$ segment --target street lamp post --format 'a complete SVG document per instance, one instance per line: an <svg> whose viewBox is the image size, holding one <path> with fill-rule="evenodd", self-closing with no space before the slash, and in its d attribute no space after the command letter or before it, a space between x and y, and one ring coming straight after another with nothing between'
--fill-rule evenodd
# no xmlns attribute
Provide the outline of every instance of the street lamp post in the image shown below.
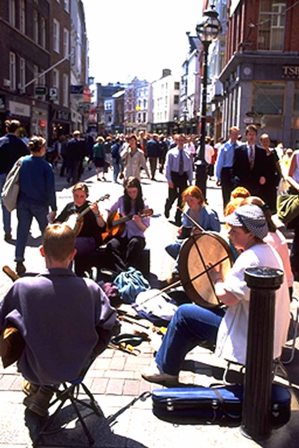
<svg viewBox="0 0 299 448"><path fill-rule="evenodd" d="M205 198L206 196L207 166L205 159L205 140L206 134L207 92L208 70L208 57L209 47L212 41L216 39L221 29L221 25L218 19L218 13L214 10L215 6L211 4L211 9L204 10L203 17L196 27L196 31L203 47L203 61L202 68L203 72L201 88L201 110L200 121L201 125L200 146L195 163L196 169L196 184L202 191Z"/></svg>

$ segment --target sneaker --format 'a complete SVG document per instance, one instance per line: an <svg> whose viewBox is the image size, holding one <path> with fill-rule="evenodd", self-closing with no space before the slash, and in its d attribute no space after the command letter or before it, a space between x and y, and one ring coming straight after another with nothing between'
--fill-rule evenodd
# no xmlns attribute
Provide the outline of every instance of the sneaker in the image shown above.
<svg viewBox="0 0 299 448"><path fill-rule="evenodd" d="M178 380L178 376L176 375L172 375L165 373L159 369L159 368L156 364L146 370L141 374L142 378L149 382L156 383L164 385L177 385L179 381Z"/></svg>
<svg viewBox="0 0 299 448"><path fill-rule="evenodd" d="M54 393L53 391L44 387L38 387L38 388L37 392L28 396L24 398L23 403L26 407L36 414L43 417L48 415L48 410L50 402L51 399Z"/></svg>
<svg viewBox="0 0 299 448"><path fill-rule="evenodd" d="M16 271L19 276L21 276L25 274L26 270L26 268L24 264L22 263L24 262L17 262L16 265Z"/></svg>
<svg viewBox="0 0 299 448"><path fill-rule="evenodd" d="M38 385L31 383L27 380L23 380L22 386L22 390L26 396L29 396L34 394L38 391L39 387Z"/></svg>
<svg viewBox="0 0 299 448"><path fill-rule="evenodd" d="M7 243L8 242L12 240L12 236L11 233L5 233L4 235L4 239Z"/></svg>

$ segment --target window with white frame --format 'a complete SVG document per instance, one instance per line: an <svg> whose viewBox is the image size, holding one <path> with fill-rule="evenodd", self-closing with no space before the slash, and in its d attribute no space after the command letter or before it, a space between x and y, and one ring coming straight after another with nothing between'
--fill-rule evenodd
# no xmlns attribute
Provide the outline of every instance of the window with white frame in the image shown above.
<svg viewBox="0 0 299 448"><path fill-rule="evenodd" d="M44 17L41 17L40 22L40 45L44 48L46 48L46 21Z"/></svg>
<svg viewBox="0 0 299 448"><path fill-rule="evenodd" d="M25 34L26 32L26 9L25 0L20 0L20 5L19 3L20 11L19 16L20 16L19 20L20 20L19 24L19 28L22 33Z"/></svg>
<svg viewBox="0 0 299 448"><path fill-rule="evenodd" d="M64 27L63 34L63 56L67 58L69 57L69 31L65 28Z"/></svg>
<svg viewBox="0 0 299 448"><path fill-rule="evenodd" d="M26 83L26 66L25 59L22 57L20 57L20 65L19 70L20 74L19 78L20 82L20 88L22 89L23 87Z"/></svg>
<svg viewBox="0 0 299 448"><path fill-rule="evenodd" d="M53 19L53 50L57 52L58 54L60 51L60 23L55 19Z"/></svg>
<svg viewBox="0 0 299 448"><path fill-rule="evenodd" d="M266 50L279 51L283 50L284 46L285 26L285 22L286 1L280 0L261 0L260 5L259 19L258 28L258 50Z"/></svg>
<svg viewBox="0 0 299 448"><path fill-rule="evenodd" d="M64 8L66 12L69 12L70 10L70 5L69 0L64 0Z"/></svg>
<svg viewBox="0 0 299 448"><path fill-rule="evenodd" d="M59 103L58 99L59 93L59 70L55 69L53 69L52 76L52 86L57 89L57 99L53 101L56 103Z"/></svg>
<svg viewBox="0 0 299 448"><path fill-rule="evenodd" d="M63 74L63 106L68 107L69 105L69 77L67 74Z"/></svg>
<svg viewBox="0 0 299 448"><path fill-rule="evenodd" d="M34 10L33 13L33 39L35 43L38 43L39 41L39 29L38 18L38 14L37 10Z"/></svg>
<svg viewBox="0 0 299 448"><path fill-rule="evenodd" d="M35 79L34 84L34 86L38 86L39 85L39 81L38 77L39 71L38 66L34 64L33 67L33 79Z"/></svg>
<svg viewBox="0 0 299 448"><path fill-rule="evenodd" d="M15 27L16 21L16 9L15 0L9 0L9 22L11 26Z"/></svg>
<svg viewBox="0 0 299 448"><path fill-rule="evenodd" d="M11 52L9 54L9 72L10 86L10 90L16 90L16 57L15 53Z"/></svg>

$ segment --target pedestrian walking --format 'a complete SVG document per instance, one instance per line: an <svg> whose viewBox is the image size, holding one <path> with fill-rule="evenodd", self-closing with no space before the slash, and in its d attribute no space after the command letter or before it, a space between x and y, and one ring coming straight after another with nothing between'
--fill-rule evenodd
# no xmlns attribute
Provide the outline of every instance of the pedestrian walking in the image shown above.
<svg viewBox="0 0 299 448"><path fill-rule="evenodd" d="M218 186L221 186L222 192L223 202L223 206L224 210L230 200L230 196L232 191L234 187L233 178L233 165L234 161L235 151L238 145L238 140L240 131L238 127L234 126L229 129L229 138L220 148L218 156L216 162L216 166L215 170L216 174L216 182Z"/></svg>
<svg viewBox="0 0 299 448"><path fill-rule="evenodd" d="M19 179L19 185L20 189L17 202L17 219L18 217L16 248L15 251L16 271L19 275L23 275L26 271L24 264L24 255L30 229L34 217L38 222L42 234L48 223L48 217L50 221L54 219L56 215L56 201L54 175L52 167L44 158L46 151L46 140L41 137L34 136L30 140L28 145L32 155L24 157L20 168ZM51 212L49 217L49 207L51 207Z"/></svg>
<svg viewBox="0 0 299 448"><path fill-rule="evenodd" d="M105 141L104 137L100 136L98 137L97 137L95 145L93 147L93 161L96 168L96 173L98 181L102 181L100 180L106 181L105 174L105 162L106 158L105 147L104 145ZM102 177L100 177L100 174L102 174Z"/></svg>
<svg viewBox="0 0 299 448"><path fill-rule="evenodd" d="M128 179L130 177L134 177L140 180L140 171L142 167L150 179L150 174L148 169L146 163L145 157L143 151L139 149L137 143L138 143L136 135L131 135L128 139L129 145L124 148L121 152L121 159L123 160L124 168L124 179Z"/></svg>
<svg viewBox="0 0 299 448"><path fill-rule="evenodd" d="M161 147L159 142L159 138L158 134L154 134L151 136L153 137L148 140L147 145L147 156L149 160L151 175L151 179L155 181L155 175L157 167L157 163L159 158L161 154Z"/></svg>
<svg viewBox="0 0 299 448"><path fill-rule="evenodd" d="M86 154L86 148L85 141L81 137L81 132L77 130L73 132L73 138L67 143L66 154L68 168L68 172L67 181L73 185L77 183L80 179L80 177L83 171L83 161Z"/></svg>
<svg viewBox="0 0 299 448"><path fill-rule="evenodd" d="M181 213L180 208L182 208L182 198L181 196L183 192L188 186L192 184L193 176L192 160L190 154L184 149L185 141L185 136L182 134L176 134L174 138L177 146L171 149L167 152L165 165L166 169L166 178L168 182L168 197L165 204L164 213L166 218L169 218L171 208L176 199L178 199L178 207L175 216L175 224L180 227L181 223Z"/></svg>
<svg viewBox="0 0 299 448"><path fill-rule="evenodd" d="M21 127L21 123L17 120L5 121L6 135L0 138L0 194L1 194L7 175L13 166L16 161L21 157L29 154L29 150L26 144L16 135ZM2 202L2 210L4 233L4 239L6 242L10 241L12 237L11 230L11 215Z"/></svg>

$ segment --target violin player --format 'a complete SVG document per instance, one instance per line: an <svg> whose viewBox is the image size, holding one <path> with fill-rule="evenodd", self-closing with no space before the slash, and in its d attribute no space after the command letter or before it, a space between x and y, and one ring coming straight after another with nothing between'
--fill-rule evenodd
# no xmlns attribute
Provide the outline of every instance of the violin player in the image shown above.
<svg viewBox="0 0 299 448"><path fill-rule="evenodd" d="M147 213L148 207L144 200L140 181L135 177L129 177L124 184L124 194L118 198L116 202L110 207L109 213L118 212L122 216L127 218L123 232L119 235L114 237L107 243L106 252L111 264L112 269L117 273L123 272L130 266L138 268L140 258L146 243L144 234L150 224L150 219Z"/></svg>
<svg viewBox="0 0 299 448"><path fill-rule="evenodd" d="M95 251L102 243L102 234L105 230L106 224L96 202L92 203L88 200L89 192L87 185L85 183L79 182L73 186L72 191L73 197L73 201L67 204L54 222L66 222L71 225L69 221L73 221L75 225L76 240L75 245L77 252L74 260L75 264L74 268L75 272L78 276L83 276L86 269L89 265L89 259ZM78 220L76 219L83 211L87 212Z"/></svg>

